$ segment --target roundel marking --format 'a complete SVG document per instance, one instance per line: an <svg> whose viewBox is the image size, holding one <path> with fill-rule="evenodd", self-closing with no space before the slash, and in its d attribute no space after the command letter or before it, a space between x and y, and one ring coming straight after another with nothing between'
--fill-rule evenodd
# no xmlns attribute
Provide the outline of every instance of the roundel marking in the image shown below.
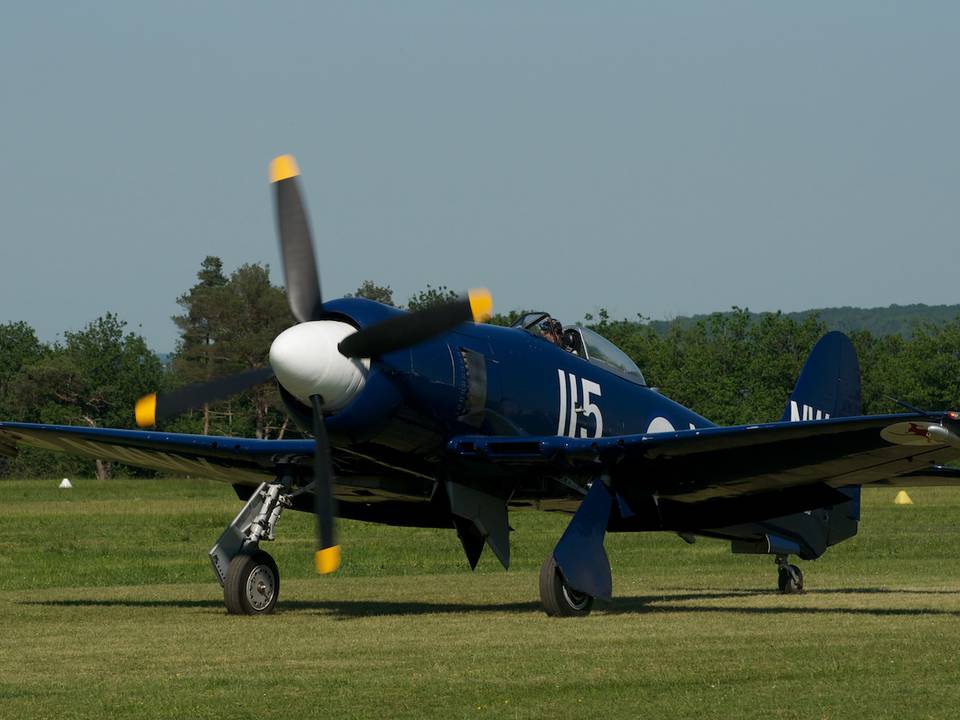
<svg viewBox="0 0 960 720"><path fill-rule="evenodd" d="M665 418L658 416L650 422L647 432L650 433L658 433L675 431L675 429L671 422Z"/></svg>

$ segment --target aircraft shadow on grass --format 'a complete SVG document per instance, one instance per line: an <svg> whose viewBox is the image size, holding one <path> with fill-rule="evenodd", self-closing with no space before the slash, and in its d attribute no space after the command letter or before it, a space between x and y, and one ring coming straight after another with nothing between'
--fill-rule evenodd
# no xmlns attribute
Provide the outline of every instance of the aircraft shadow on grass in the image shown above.
<svg viewBox="0 0 960 720"><path fill-rule="evenodd" d="M872 616L947 616L960 617L960 610L895 606L879 607L825 607L791 606L746 607L726 604L721 606L676 604L707 600L731 600L778 595L768 590L750 591L689 591L619 597L599 608L600 614L607 614L728 613L751 615L825 615L838 614ZM543 610L538 602L482 603L364 600L331 600L310 601L287 600L278 608L277 613L313 611L329 614L338 619L356 619L375 616L411 616L428 614L477 613L539 613ZM160 599L77 599L22 601L17 604L34 606L92 608L120 607L133 608L187 608L208 609L222 615L222 603L216 600ZM914 590L900 590L884 588L828 588L806 592L807 595L905 594L914 595L956 595L960 591Z"/></svg>

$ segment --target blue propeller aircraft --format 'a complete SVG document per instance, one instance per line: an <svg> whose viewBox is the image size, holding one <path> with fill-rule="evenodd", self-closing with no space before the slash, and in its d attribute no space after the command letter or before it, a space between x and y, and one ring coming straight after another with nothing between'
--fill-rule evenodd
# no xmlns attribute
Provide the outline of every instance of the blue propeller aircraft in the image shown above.
<svg viewBox="0 0 960 720"><path fill-rule="evenodd" d="M539 586L544 611L551 616L588 615L596 598L611 598L611 570L603 545L606 532L672 531L691 542L696 535L730 540L734 552L773 555L781 593L802 592L804 575L789 557L811 560L858 531L861 486L871 484L906 486L960 484L960 472L943 464L960 456L960 416L956 413L915 411L879 416L861 416L859 366L851 342L841 333L830 332L814 346L779 422L722 428L648 387L640 370L620 349L586 327L564 326L544 312L526 314L509 328L477 323L491 314L492 302L487 291L473 291L457 301L416 312L406 312L358 297L323 301L295 160L283 155L270 163L288 299L298 324L279 334L270 347L269 367L140 399L135 410L137 425L148 428L190 409L275 378L289 415L313 440L262 440L126 430L0 422L0 453L14 454L19 446L37 447L228 482L246 504L209 552L229 613L264 614L274 611L281 585L277 565L260 546L272 538L284 508L316 513L318 534L315 561L318 573L334 572L340 564L334 517L406 526L455 529L472 568L487 545L506 569L510 559L508 508L530 508L571 514L569 525L541 568Z"/></svg>

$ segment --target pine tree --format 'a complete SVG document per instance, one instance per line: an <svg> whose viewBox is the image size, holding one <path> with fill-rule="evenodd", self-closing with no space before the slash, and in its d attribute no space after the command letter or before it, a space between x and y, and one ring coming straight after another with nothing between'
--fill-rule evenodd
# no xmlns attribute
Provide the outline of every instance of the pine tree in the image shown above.
<svg viewBox="0 0 960 720"><path fill-rule="evenodd" d="M172 364L176 379L184 384L207 381L222 373L215 351L215 333L220 323L220 306L219 293L228 281L224 275L220 258L208 255L201 264L201 268L197 275L198 283L177 299L177 304L184 308L185 313L172 318L182 334ZM210 407L204 404L202 434L208 434L210 427Z"/></svg>
<svg viewBox="0 0 960 720"><path fill-rule="evenodd" d="M267 365L270 345L277 335L295 322L289 310L284 290L271 284L267 267L257 264L243 265L226 278L220 258L206 257L197 276L198 282L177 300L186 312L173 318L182 333L173 362L174 379L179 385L206 380ZM233 435L252 434L259 438L285 432L286 424L281 401L274 385L266 383L242 395L217 403L215 408L204 405L201 431L205 434L213 432ZM188 420L181 420L178 429L191 430Z"/></svg>

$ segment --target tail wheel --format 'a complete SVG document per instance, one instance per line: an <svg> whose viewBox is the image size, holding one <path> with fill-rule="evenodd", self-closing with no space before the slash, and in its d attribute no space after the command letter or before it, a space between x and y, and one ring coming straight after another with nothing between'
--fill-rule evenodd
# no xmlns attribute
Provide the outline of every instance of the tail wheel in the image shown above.
<svg viewBox="0 0 960 720"><path fill-rule="evenodd" d="M544 610L549 617L579 617L588 615L592 609L594 598L586 594L577 591L566 584L554 558L553 553L549 554L541 567L539 585L541 600Z"/></svg>
<svg viewBox="0 0 960 720"><path fill-rule="evenodd" d="M260 549L252 553L236 555L230 562L224 582L224 601L229 614L263 615L272 613L276 605L280 588L280 577L276 563L269 554Z"/></svg>

